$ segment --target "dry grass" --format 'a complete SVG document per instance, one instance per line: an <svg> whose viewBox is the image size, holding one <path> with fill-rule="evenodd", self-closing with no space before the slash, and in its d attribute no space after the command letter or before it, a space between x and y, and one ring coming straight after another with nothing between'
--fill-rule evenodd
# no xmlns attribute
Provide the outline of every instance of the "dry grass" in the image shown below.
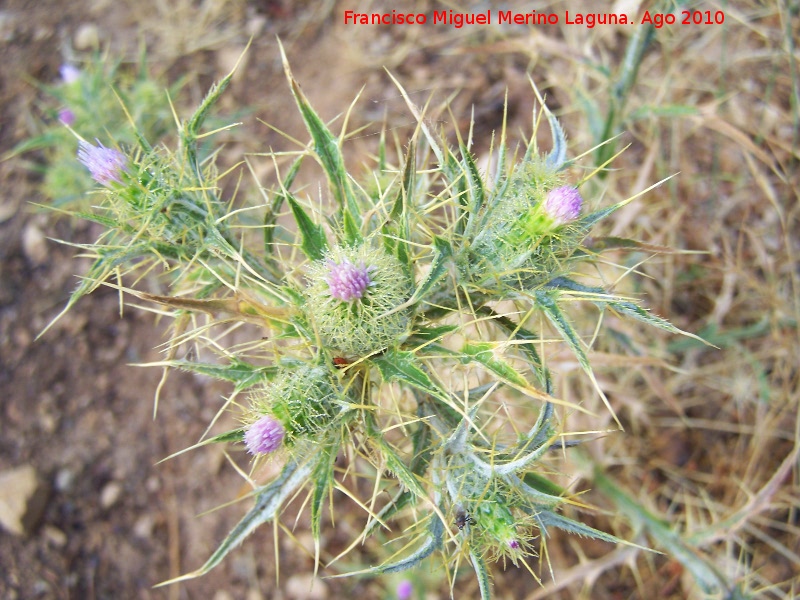
<svg viewBox="0 0 800 600"><path fill-rule="evenodd" d="M648 276L619 283L687 331L700 333L719 348L634 330L610 317L604 323L627 337L626 345L603 337L595 344L604 382L627 429L587 445L594 465L642 507L660 517L732 585L737 584L758 598L794 598L800 591L800 524L798 520L798 399L800 395L798 316L798 193L797 54L789 42L798 35L798 24L783 9L740 3L725 8L727 27L662 29L644 61L626 104L629 149L615 163L602 192L611 202L675 172L678 176L617 216L610 233L704 254L675 253L656 256L619 257L625 267L634 268ZM590 550L566 536L549 545L551 556L557 556L556 581L526 598L700 598L693 578L674 557L653 555L628 548ZM566 108L564 115L574 148L590 146L586 116L580 109L580 96L608 97L610 81L586 65L587 56L616 56L625 38L598 32L582 36L563 68L542 70L543 79ZM612 512L595 523L625 536L632 516L601 492L588 497ZM562 382L599 414L604 412L587 387L568 377ZM568 422L576 430L602 429L597 420L575 413ZM662 366L626 360L631 352L663 358ZM601 487L586 467L584 477L572 483L578 488ZM609 267L601 273L606 283L615 283L623 269ZM587 315L586 333L590 335L596 315ZM648 539L659 548L657 535Z"/></svg>

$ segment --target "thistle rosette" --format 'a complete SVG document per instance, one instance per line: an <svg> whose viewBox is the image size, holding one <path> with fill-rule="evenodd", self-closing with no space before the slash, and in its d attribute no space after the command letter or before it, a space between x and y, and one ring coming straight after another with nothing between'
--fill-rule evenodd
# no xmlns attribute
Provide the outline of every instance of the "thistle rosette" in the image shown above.
<svg viewBox="0 0 800 600"><path fill-rule="evenodd" d="M308 272L309 287L306 292L307 311L324 346L350 356L365 356L392 346L406 333L410 316L410 308L400 308L411 296L412 284L398 260L381 248L365 244L355 248L335 247L321 260L313 263Z"/></svg>
<svg viewBox="0 0 800 600"><path fill-rule="evenodd" d="M261 448L273 448L267 452L274 451L283 443L291 447L298 439L314 437L331 425L346 403L346 399L341 391L334 374L324 367L311 365L304 365L295 369L282 369L273 381L254 392L250 397L254 422L246 429L244 440L249 450L254 447L258 453L265 453Z"/></svg>

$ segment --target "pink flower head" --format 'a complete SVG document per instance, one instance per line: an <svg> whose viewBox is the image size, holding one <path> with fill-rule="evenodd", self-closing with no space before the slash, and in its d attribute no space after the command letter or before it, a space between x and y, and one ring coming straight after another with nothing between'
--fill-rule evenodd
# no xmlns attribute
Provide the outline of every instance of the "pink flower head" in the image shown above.
<svg viewBox="0 0 800 600"><path fill-rule="evenodd" d="M508 541L508 546L511 550L515 550L519 549L520 545L518 540L514 539L510 539L512 540Z"/></svg>
<svg viewBox="0 0 800 600"><path fill-rule="evenodd" d="M76 117L75 113L68 108L63 108L58 113L58 120L63 124L69 126L73 125L75 121Z"/></svg>
<svg viewBox="0 0 800 600"><path fill-rule="evenodd" d="M97 139L98 146L93 145L81 139L77 155L78 159L90 172L93 179L103 185L110 187L112 182L122 183L121 173L127 170L127 157L119 150L104 147Z"/></svg>
<svg viewBox="0 0 800 600"><path fill-rule="evenodd" d="M545 200L544 205L545 212L550 216L557 225L565 224L578 218L582 206L583 200L577 189L567 186L563 186L554 189L549 192Z"/></svg>
<svg viewBox="0 0 800 600"><path fill-rule="evenodd" d="M280 448L284 438L285 432L283 425L277 420L269 415L265 415L248 427L244 436L244 441L249 452L254 455L271 453Z"/></svg>
<svg viewBox="0 0 800 600"><path fill-rule="evenodd" d="M62 81L66 84L70 84L76 81L80 78L81 72L78 68L70 64L62 64L59 70Z"/></svg>
<svg viewBox="0 0 800 600"><path fill-rule="evenodd" d="M362 261L358 266L345 259L339 264L330 259L326 262L329 269L327 280L331 296L345 302L350 302L363 297L367 288L373 284L370 274L371 267L366 267Z"/></svg>
<svg viewBox="0 0 800 600"><path fill-rule="evenodd" d="M413 591L413 586L412 582L407 579L404 579L397 584L396 591L397 600L408 600L412 597Z"/></svg>

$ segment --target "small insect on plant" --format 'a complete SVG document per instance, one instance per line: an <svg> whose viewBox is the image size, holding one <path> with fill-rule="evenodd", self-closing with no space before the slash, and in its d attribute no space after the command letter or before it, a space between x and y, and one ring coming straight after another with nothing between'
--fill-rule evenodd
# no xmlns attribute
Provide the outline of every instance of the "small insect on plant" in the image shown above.
<svg viewBox="0 0 800 600"><path fill-rule="evenodd" d="M334 357L333 359L333 363L336 368L342 369L350 365L351 363L349 360L343 357Z"/></svg>
<svg viewBox="0 0 800 600"><path fill-rule="evenodd" d="M459 530L463 530L465 526L475 524L475 520L463 509L459 509L455 517L455 524Z"/></svg>

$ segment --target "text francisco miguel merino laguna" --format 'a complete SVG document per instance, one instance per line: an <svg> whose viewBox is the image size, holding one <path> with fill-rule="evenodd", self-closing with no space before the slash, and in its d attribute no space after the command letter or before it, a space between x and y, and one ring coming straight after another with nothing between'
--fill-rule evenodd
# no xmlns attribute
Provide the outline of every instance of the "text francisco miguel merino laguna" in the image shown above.
<svg viewBox="0 0 800 600"><path fill-rule="evenodd" d="M433 11L432 15L412 12L406 13L394 10L383 13L361 13L350 10L344 11L344 25L422 25L428 23L446 25L458 28L468 25L514 24L519 25L555 25L561 22L559 14L553 13L540 13L534 10L525 13L497 10L488 10L476 13L461 13L450 10ZM595 25L616 24L632 24L626 14L608 13L571 13L565 10L563 22L568 25L582 25L592 29Z"/></svg>

